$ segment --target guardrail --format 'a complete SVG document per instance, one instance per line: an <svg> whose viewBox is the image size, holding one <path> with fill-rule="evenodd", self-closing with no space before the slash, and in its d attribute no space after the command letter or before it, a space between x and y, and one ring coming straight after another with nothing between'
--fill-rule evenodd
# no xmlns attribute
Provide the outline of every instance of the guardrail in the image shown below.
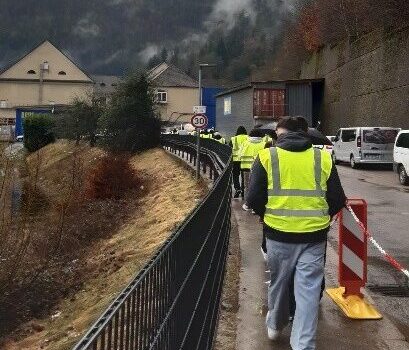
<svg viewBox="0 0 409 350"><path fill-rule="evenodd" d="M206 197L164 244L152 259L126 288L120 294L76 346L74 350L88 349L99 350L186 349L212 349L217 321L230 233L231 197L231 152L229 148L212 140L203 140L202 145L201 162L205 170L209 169L214 185ZM188 136L165 135L162 139L162 146L170 151L187 157L191 162L195 162L195 138Z"/></svg>

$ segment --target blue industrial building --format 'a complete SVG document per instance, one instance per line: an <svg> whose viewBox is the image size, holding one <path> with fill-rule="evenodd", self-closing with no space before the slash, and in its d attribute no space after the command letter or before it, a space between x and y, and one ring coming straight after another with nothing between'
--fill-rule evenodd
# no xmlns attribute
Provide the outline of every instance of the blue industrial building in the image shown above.
<svg viewBox="0 0 409 350"><path fill-rule="evenodd" d="M216 95L222 93L224 89L223 88L213 87L204 87L202 90L202 97L203 105L206 106L206 115L208 118L209 122L208 124L208 128L212 128L217 129L216 116Z"/></svg>

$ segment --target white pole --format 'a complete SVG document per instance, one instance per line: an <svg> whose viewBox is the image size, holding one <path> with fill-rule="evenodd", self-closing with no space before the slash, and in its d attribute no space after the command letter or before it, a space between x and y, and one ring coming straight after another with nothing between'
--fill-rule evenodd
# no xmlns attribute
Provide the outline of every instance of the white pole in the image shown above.
<svg viewBox="0 0 409 350"><path fill-rule="evenodd" d="M196 128L197 144L197 148L196 167L196 180L199 181L200 179L200 129L198 128ZM199 104L201 107L202 103L202 68L199 64Z"/></svg>

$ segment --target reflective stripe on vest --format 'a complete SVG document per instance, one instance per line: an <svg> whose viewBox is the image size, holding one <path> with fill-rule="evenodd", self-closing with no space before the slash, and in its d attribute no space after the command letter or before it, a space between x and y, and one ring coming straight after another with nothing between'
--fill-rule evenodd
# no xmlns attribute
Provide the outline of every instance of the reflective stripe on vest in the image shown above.
<svg viewBox="0 0 409 350"><path fill-rule="evenodd" d="M266 225L282 232L295 233L300 234L319 231L328 227L330 220L326 198L326 184L332 170L332 161L330 155L321 150L312 148L301 152L292 152L279 148L274 147L260 151L259 155L261 164L267 172L268 178L268 199L264 219Z"/></svg>
<svg viewBox="0 0 409 350"><path fill-rule="evenodd" d="M240 165L241 169L243 169L250 170L260 150L264 149L265 145L265 142L261 140L257 142L256 141L248 140L243 146L239 159L241 164Z"/></svg>
<svg viewBox="0 0 409 350"><path fill-rule="evenodd" d="M246 135L238 135L231 138L233 148L232 153L233 157L233 161L239 161L239 152L241 147L248 138L248 136Z"/></svg>
<svg viewBox="0 0 409 350"><path fill-rule="evenodd" d="M281 189L281 180L279 164L280 164L278 156L277 147L270 148L272 167L273 185L273 189L268 189L268 196L290 196L313 197L322 197L326 195L326 191L321 188L321 150L314 148L315 174L315 179L316 189L310 190L286 189Z"/></svg>

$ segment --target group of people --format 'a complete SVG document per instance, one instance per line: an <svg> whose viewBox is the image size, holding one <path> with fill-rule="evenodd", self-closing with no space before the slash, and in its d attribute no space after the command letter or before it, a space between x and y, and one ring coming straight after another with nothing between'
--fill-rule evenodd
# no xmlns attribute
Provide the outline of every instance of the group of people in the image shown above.
<svg viewBox="0 0 409 350"><path fill-rule="evenodd" d="M200 137L202 138L206 138L211 139L223 144L226 144L226 140L219 132L214 130L215 129L208 129L206 130L202 130L200 133ZM195 135L196 133L195 131L191 134Z"/></svg>
<svg viewBox="0 0 409 350"><path fill-rule="evenodd" d="M261 129L254 129L247 135L246 129L240 126L230 142L233 152L233 161L234 199L244 199L243 209L259 216L263 226L263 238L262 251L270 271L270 283L268 289L268 312L266 317L267 335L272 340L276 340L289 322L293 322L290 343L293 350L310 350L315 349L319 304L324 286L324 271L327 236L332 218L345 206L346 198L337 171L328 152L313 147L308 134L308 123L303 117L285 117L278 121L275 140L271 135L265 135Z"/></svg>
<svg viewBox="0 0 409 350"><path fill-rule="evenodd" d="M206 129L200 131L200 137L214 140L222 144L226 144L226 139L217 131L213 129ZM189 135L196 136L196 130L194 130L190 132L186 130L182 127L180 130L176 129L176 128L172 130L172 134L185 135Z"/></svg>

